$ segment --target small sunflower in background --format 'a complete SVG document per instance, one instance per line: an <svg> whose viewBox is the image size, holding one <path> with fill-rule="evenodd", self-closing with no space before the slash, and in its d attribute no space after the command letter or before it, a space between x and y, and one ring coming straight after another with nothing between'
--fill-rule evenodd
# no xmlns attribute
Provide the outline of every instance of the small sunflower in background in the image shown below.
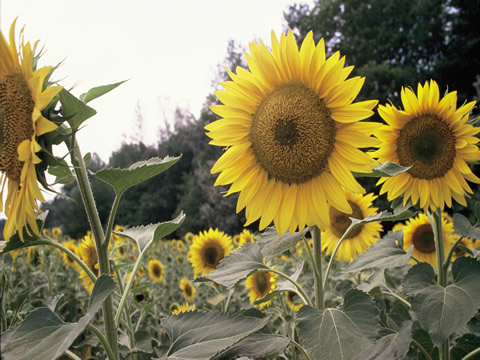
<svg viewBox="0 0 480 360"><path fill-rule="evenodd" d="M63 246L68 249L76 255L78 256L79 255L77 245L76 247L76 242L72 239L69 240L62 243ZM74 268L76 268L77 264L70 256L63 251L59 251L64 263L68 266L70 266Z"/></svg>
<svg viewBox="0 0 480 360"><path fill-rule="evenodd" d="M322 250L328 254L332 253L338 242L352 222L350 218L363 219L370 215L376 214L378 209L373 206L373 201L378 197L372 193L365 195L345 191L345 196L349 204L352 209L352 213L345 213L338 210L334 206L329 206L330 225L322 235ZM354 230L344 239L337 252L336 256L336 260L351 262L355 257L365 251L368 247L376 242L380 237L383 228L381 224L376 222L371 222L362 225Z"/></svg>
<svg viewBox="0 0 480 360"><path fill-rule="evenodd" d="M477 145L480 128L467 124L470 110L475 106L475 100L457 108L457 91L449 92L440 101L439 88L436 82L432 80L424 85L418 84L417 96L410 88L402 88L401 95L404 110L400 110L389 104L379 106L378 111L387 124L381 127L375 134L382 142L380 149L372 154L381 162L390 161L410 168L405 172L393 177L382 177L377 184L382 184L380 194L386 193L389 201L403 195L405 205L410 198L412 203L426 210L444 209L445 203L448 207L452 207L452 198L463 206L467 206L465 195L471 194L472 190L465 180L480 184L480 178L473 173L467 163L480 160L480 151Z"/></svg>
<svg viewBox="0 0 480 360"><path fill-rule="evenodd" d="M192 243L195 236L192 232L188 232L184 235L184 239L187 244L191 244Z"/></svg>
<svg viewBox="0 0 480 360"><path fill-rule="evenodd" d="M1 31L0 36L0 126L2 133L0 139L0 210L4 212L7 219L4 229L4 239L8 239L17 232L23 242L23 228L28 232L40 236L40 231L36 222L37 216L36 212L41 212L36 201L44 202L45 200L40 190L38 176L44 177L45 167L39 165L42 161L40 154L42 147L39 138L46 134L55 130L58 126L46 118L42 113L62 89L62 86L50 86L48 80L54 68L48 66L36 69L38 54L35 54L38 41L32 46L30 42L24 43L22 29L18 49L15 40L15 19L10 28L9 44ZM3 193L6 184L7 195L4 201Z"/></svg>
<svg viewBox="0 0 480 360"><path fill-rule="evenodd" d="M410 218L404 225L396 225L396 229L403 229L404 249L407 250L413 245L413 256L418 260L429 263L432 267L436 268L436 250L433 230L430 222L428 218L424 213L421 213L414 218ZM447 254L453 244L455 239L453 225L447 221L446 217L442 215L442 232L444 244L444 250Z"/></svg>
<svg viewBox="0 0 480 360"><path fill-rule="evenodd" d="M253 235L248 229L244 229L239 235L240 237L239 246L243 246L246 243L250 243L254 241L254 239Z"/></svg>
<svg viewBox="0 0 480 360"><path fill-rule="evenodd" d="M288 290L286 293L285 298L287 304L290 309L293 309L293 311L298 311L304 304L299 297L296 292Z"/></svg>
<svg viewBox="0 0 480 360"><path fill-rule="evenodd" d="M182 278L180 281L179 286L182 292L182 295L187 302L191 303L194 301L195 297L196 290L192 283L186 278Z"/></svg>
<svg viewBox="0 0 480 360"><path fill-rule="evenodd" d="M164 267L162 263L158 260L154 259L151 259L148 264L148 272L150 277L154 282L159 283L163 281L164 275Z"/></svg>
<svg viewBox="0 0 480 360"><path fill-rule="evenodd" d="M247 277L245 285L247 290L249 290L249 296L251 305L257 300L264 298L267 294L276 289L277 283L276 279L278 275L274 273L265 271L259 271L254 273ZM256 305L260 310L271 305L271 301L270 300L257 305Z"/></svg>
<svg viewBox="0 0 480 360"><path fill-rule="evenodd" d="M212 145L220 146L227 149L210 171L214 174L220 173L214 185L231 185L227 195L238 192L237 213L245 208L246 226L259 219L259 229L263 230L273 221L279 235L316 224L324 231L329 224L327 201L344 213L351 213L351 209L343 193L342 187L357 193L364 193L363 189L353 176L352 172L371 173L371 168L379 164L359 148L378 146L378 140L370 136L380 125L372 122L360 122L374 114L373 109L379 101L371 100L353 103L366 78L356 76L347 80L354 66L344 67L346 59L337 52L326 59L324 39L315 44L312 32L308 33L299 50L292 31L288 31L287 35L282 33L279 41L273 31L271 35L271 52L261 40L260 44L250 43L250 54L246 54L249 71L237 66L236 73L228 72L232 80L221 83L225 90L214 92L223 105L211 105L211 111L223 118L205 126Z"/></svg>
<svg viewBox="0 0 480 360"><path fill-rule="evenodd" d="M86 234L83 239L78 246L78 253L82 260L95 276L99 276L98 260L96 247L92 236ZM87 289L90 294L93 290L94 284L85 272L79 267L76 268L80 273L80 279L82 279L82 283Z"/></svg>
<svg viewBox="0 0 480 360"><path fill-rule="evenodd" d="M183 252L185 249L186 248L185 245L182 240L177 240L176 243L177 249L179 252Z"/></svg>
<svg viewBox="0 0 480 360"><path fill-rule="evenodd" d="M52 235L54 239L58 240L62 234L62 231L60 227L53 227L52 230Z"/></svg>
<svg viewBox="0 0 480 360"><path fill-rule="evenodd" d="M187 303L181 305L175 304L177 305L176 308L172 309L172 314L174 315L178 315L182 313L194 311L195 309L195 304L191 305L190 305Z"/></svg>
<svg viewBox="0 0 480 360"><path fill-rule="evenodd" d="M144 266L140 264L137 270L137 275L141 278L145 277L146 271Z"/></svg>
<svg viewBox="0 0 480 360"><path fill-rule="evenodd" d="M240 239L240 234L237 234L233 236L232 239L233 244L235 247L239 247L240 246L240 242L241 238Z"/></svg>
<svg viewBox="0 0 480 360"><path fill-rule="evenodd" d="M42 230L42 235L48 238L51 238L52 235L49 229L45 228L43 229Z"/></svg>
<svg viewBox="0 0 480 360"><path fill-rule="evenodd" d="M200 232L195 238L189 252L189 260L191 263L196 277L201 274L205 275L215 270L220 261L231 252L233 247L231 237L227 235L222 231L211 228L207 231Z"/></svg>

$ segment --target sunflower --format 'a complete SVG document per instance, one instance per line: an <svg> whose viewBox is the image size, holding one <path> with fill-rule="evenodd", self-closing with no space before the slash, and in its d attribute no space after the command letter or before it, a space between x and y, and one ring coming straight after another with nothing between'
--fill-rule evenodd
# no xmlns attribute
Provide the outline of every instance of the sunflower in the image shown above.
<svg viewBox="0 0 480 360"><path fill-rule="evenodd" d="M253 304L257 300L264 298L267 294L275 290L277 283L276 279L277 275L273 273L264 271L260 271L248 276L246 283L246 288L249 292L250 303ZM260 310L269 305L270 307L271 301L267 301L258 305Z"/></svg>
<svg viewBox="0 0 480 360"><path fill-rule="evenodd" d="M191 244L192 243L195 236L192 232L187 232L184 236L184 238L187 244Z"/></svg>
<svg viewBox="0 0 480 360"><path fill-rule="evenodd" d="M241 239L240 234L237 234L233 236L232 239L233 244L235 247L239 247L240 245L240 241Z"/></svg>
<svg viewBox="0 0 480 360"><path fill-rule="evenodd" d="M86 235L79 245L77 249L79 255L82 260L95 276L98 276L99 274L98 260L96 247L91 235ZM79 267L77 269L80 273L80 279L82 279L82 283L87 289L90 294L93 289L94 284L86 273Z"/></svg>
<svg viewBox="0 0 480 360"><path fill-rule="evenodd" d="M42 230L42 235L48 238L51 238L52 235L50 230L45 228L43 229Z"/></svg>
<svg viewBox="0 0 480 360"><path fill-rule="evenodd" d="M28 232L40 236L40 232L36 222L36 211L40 212L37 201L45 201L38 183L36 166L41 163L41 158L36 154L42 150L37 138L56 129L57 125L45 118L41 113L61 90L60 86L47 86L52 67L35 68L37 59L35 55L37 42L32 46L30 42L24 43L22 28L19 49L15 43L15 20L10 27L9 44L2 33L0 33L0 183L0 211L4 211L7 219L4 229L4 239L8 240L16 231L23 242L23 230L24 226ZM3 204L3 192L7 183L7 196Z"/></svg>
<svg viewBox="0 0 480 360"><path fill-rule="evenodd" d="M180 281L179 288L181 289L184 299L188 302L193 302L195 298L195 294L196 290L195 288L190 281L186 278L182 278Z"/></svg>
<svg viewBox="0 0 480 360"><path fill-rule="evenodd" d="M183 252L185 249L185 245L182 240L177 240L176 244L177 248L177 249L179 252Z"/></svg>
<svg viewBox="0 0 480 360"><path fill-rule="evenodd" d="M377 208L372 207L373 201L378 197L371 193L365 195L352 193L345 190L345 196L349 204L352 209L352 213L345 213L338 210L334 206L329 206L330 225L322 235L322 250L328 254L332 253L338 242L352 222L350 217L357 219L363 219L368 216L376 214ZM379 239L382 228L381 224L374 222L369 222L354 230L345 238L340 246L336 255L336 260L351 262L354 258L365 250Z"/></svg>
<svg viewBox="0 0 480 360"><path fill-rule="evenodd" d="M462 205L466 207L465 194L473 192L465 180L480 184L480 178L473 173L467 163L480 160L480 150L475 144L480 140L474 135L480 132L480 128L476 128L467 123L470 111L475 105L475 100L456 109L457 95L456 91L446 94L440 101L439 96L439 88L436 82L431 79L430 83L426 82L424 86L418 85L418 98L410 88L402 88L401 97L405 110L400 110L389 104L379 107L379 114L388 124L381 127L375 134L382 142L381 148L372 154L381 162L391 161L410 168L405 172L394 177L380 179L378 184L382 184L381 194L386 193L389 201L403 195L405 205L410 198L414 205L419 204L420 208L433 210L437 208L444 209L444 205L452 207L452 198Z"/></svg>
<svg viewBox="0 0 480 360"><path fill-rule="evenodd" d="M289 30L287 35L281 34L279 42L273 31L271 36L272 52L263 42L250 44L250 54L246 54L249 70L238 67L235 74L229 71L232 81L221 83L226 91L217 91L216 95L223 104L212 106L211 110L223 118L206 126L207 134L211 139L210 144L228 148L211 170L212 174L221 172L214 185L231 185L227 195L240 191L236 212L245 208L246 226L260 218L259 229L263 229L273 221L279 234L309 225L317 225L324 230L329 224L327 201L344 213L350 213L351 209L342 191L342 187L362 194L364 190L352 175L351 171L369 173L378 163L357 148L378 145L378 141L369 135L380 125L369 122L358 122L373 115L377 100L352 103L362 87L365 79L357 76L346 80L352 70L352 66L344 68L345 57L340 58L339 51L326 60L324 39L315 45L312 32L308 33L299 51L293 33Z"/></svg>
<svg viewBox="0 0 480 360"><path fill-rule="evenodd" d="M409 219L404 225L399 227L403 230L404 242L404 249L407 250L413 245L413 256L418 260L429 263L432 267L436 268L436 252L433 229L428 218L424 213L420 213L417 217ZM445 253L448 253L455 239L453 224L448 222L446 217L442 215L442 230Z"/></svg>
<svg viewBox="0 0 480 360"><path fill-rule="evenodd" d="M298 311L304 304L303 302L298 303L298 300L299 298L296 292L288 290L285 297L288 307L294 311Z"/></svg>
<svg viewBox="0 0 480 360"><path fill-rule="evenodd" d="M164 268L163 264L159 261L155 259L151 259L148 264L148 270L150 278L156 282L157 283L162 282L164 277Z"/></svg>
<svg viewBox="0 0 480 360"><path fill-rule="evenodd" d="M254 238L252 234L249 230L245 229L242 231L243 232L239 234L240 236L239 246L241 246L245 244L246 243L250 243L254 241Z"/></svg>
<svg viewBox="0 0 480 360"><path fill-rule="evenodd" d="M177 305L176 308L172 309L172 314L174 315L178 315L181 313L190 312L195 310L195 304L191 305L190 305L187 303L181 305L175 304Z"/></svg>
<svg viewBox="0 0 480 360"><path fill-rule="evenodd" d="M207 231L200 232L195 238L189 252L189 260L191 263L196 277L200 274L205 275L215 270L219 262L232 251L232 244L231 237L216 229L214 230L211 228Z"/></svg>
<svg viewBox="0 0 480 360"><path fill-rule="evenodd" d="M67 266L72 266L70 267L76 268L77 264L71 257L64 252L63 251L59 251L62 257L63 261ZM74 240L73 241L72 239L67 241L62 244L63 246L71 251L76 255L78 255L78 250Z"/></svg>
<svg viewBox="0 0 480 360"><path fill-rule="evenodd" d="M53 227L52 230L52 235L54 239L58 239L62 234L62 232L61 228L57 227Z"/></svg>

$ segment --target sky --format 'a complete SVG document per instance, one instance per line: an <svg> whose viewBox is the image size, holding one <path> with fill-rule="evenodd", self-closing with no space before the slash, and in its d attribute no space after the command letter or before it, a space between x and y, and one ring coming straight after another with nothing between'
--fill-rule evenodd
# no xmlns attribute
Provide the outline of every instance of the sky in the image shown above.
<svg viewBox="0 0 480 360"><path fill-rule="evenodd" d="M287 27L283 15L293 3L304 3L312 5L313 0L245 0L241 1L219 0L139 0L135 1L113 0L0 0L0 27L4 35L8 34L11 22L17 17L17 32L24 26L25 41L39 40L44 53L40 60L39 66L62 64L55 72L53 79L78 96L93 87L128 80L115 90L89 103L97 112L96 116L88 120L78 135L78 140L83 153L95 152L107 163L112 152L119 149L123 142L139 137L147 144L156 143L159 131L171 119L174 110L177 106L190 112L197 119L206 97L213 91L213 80L227 54L227 44L232 39L246 49L249 42L262 38L268 46L272 29L278 34ZM136 120L139 106L144 121L141 131Z"/></svg>

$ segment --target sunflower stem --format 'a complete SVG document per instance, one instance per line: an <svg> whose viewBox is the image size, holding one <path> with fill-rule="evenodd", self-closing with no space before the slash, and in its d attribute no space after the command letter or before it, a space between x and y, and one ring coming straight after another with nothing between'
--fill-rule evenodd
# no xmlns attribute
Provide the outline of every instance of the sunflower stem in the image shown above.
<svg viewBox="0 0 480 360"><path fill-rule="evenodd" d="M114 223L114 221L118 207L121 197L122 194L117 194L115 197L109 217L107 225L107 232L106 230L103 246L108 249L109 244Z"/></svg>
<svg viewBox="0 0 480 360"><path fill-rule="evenodd" d="M319 228L316 225L311 228L312 240L313 244L314 266L314 277L315 299L315 306L317 309L324 310L324 293L325 285L322 278L322 260L321 237L321 233Z"/></svg>
<svg viewBox="0 0 480 360"><path fill-rule="evenodd" d="M341 245L344 240L345 236L346 233L344 233L337 243L331 255L330 256L329 262L326 269L325 274L325 276L323 282L323 287L326 288L327 283L330 271L334 260L339 249Z"/></svg>
<svg viewBox="0 0 480 360"><path fill-rule="evenodd" d="M452 257L455 250L458 244L460 244L463 239L463 238L461 235L455 242L450 249L448 254L444 261L443 266L445 272L447 271Z"/></svg>
<svg viewBox="0 0 480 360"><path fill-rule="evenodd" d="M110 267L108 255L108 248L103 247L104 235L100 218L95 203L94 197L88 177L85 164L77 141L73 135L71 143L66 142L71 154L71 160L75 173L84 206L96 245L100 274L110 275ZM103 304L103 309L104 325L107 339L112 351L109 358L113 360L118 358L117 328L115 324L112 298L111 294Z"/></svg>
<svg viewBox="0 0 480 360"><path fill-rule="evenodd" d="M298 343L295 340L291 339L290 338L290 342L301 351L304 356L306 360L311 360L308 354L304 348Z"/></svg>
<svg viewBox="0 0 480 360"><path fill-rule="evenodd" d="M115 358L112 350L109 343L101 331L93 325L88 323L87 328L88 330L95 334L102 344L103 345L109 359L111 359Z"/></svg>
<svg viewBox="0 0 480 360"><path fill-rule="evenodd" d="M296 288L299 296L305 304L306 304L313 307L313 303L310 298L301 285L294 280L286 274L278 270L271 268L267 268L269 269L261 269L258 271L263 271L275 273L284 278L293 284Z"/></svg>

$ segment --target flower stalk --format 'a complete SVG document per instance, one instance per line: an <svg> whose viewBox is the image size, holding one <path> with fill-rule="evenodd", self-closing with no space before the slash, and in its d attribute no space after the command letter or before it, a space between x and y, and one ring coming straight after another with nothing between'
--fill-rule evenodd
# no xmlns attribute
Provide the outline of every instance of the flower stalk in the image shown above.
<svg viewBox="0 0 480 360"><path fill-rule="evenodd" d="M315 307L320 310L324 310L324 286L322 276L322 260L321 237L321 232L317 225L313 226L311 231L312 237L313 246L314 264L314 277L315 299Z"/></svg>

